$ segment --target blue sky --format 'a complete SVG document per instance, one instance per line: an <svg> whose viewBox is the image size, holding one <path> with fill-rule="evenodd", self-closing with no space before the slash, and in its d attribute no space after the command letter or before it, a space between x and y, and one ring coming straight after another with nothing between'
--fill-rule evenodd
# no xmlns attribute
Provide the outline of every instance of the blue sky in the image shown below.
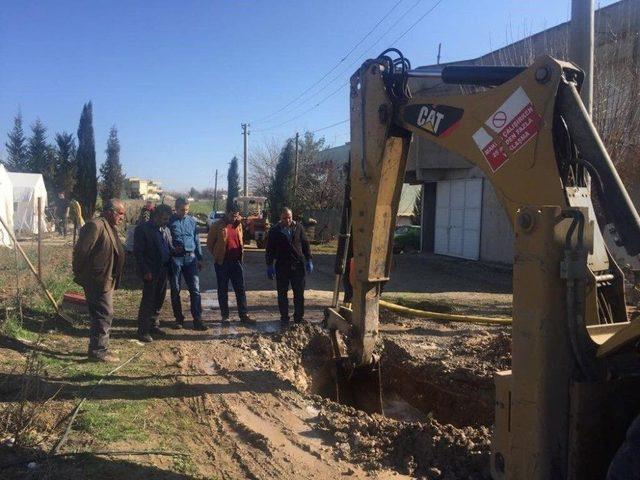
<svg viewBox="0 0 640 480"><path fill-rule="evenodd" d="M224 178L230 157L242 154L241 122L251 123L250 148L272 139L281 141L299 131L319 129L348 119L347 89L338 90L361 61L387 48L435 4L436 0L385 0L212 1L0 0L0 133L3 157L6 135L19 108L28 126L39 117L49 129L49 135L65 130L75 134L83 102L93 100L98 164L102 162L110 125L117 125L121 146L121 160L127 175L157 178L168 189L202 188L212 186L214 169L220 169L219 183ZM442 62L475 57L527 35L568 20L571 0L501 1L441 0L439 5L393 46L400 48L415 66L435 63L438 43L442 43ZM319 132L334 146L349 140L347 122ZM301 98L272 116L337 65L333 72ZM348 58L338 63L387 13L391 12Z"/></svg>

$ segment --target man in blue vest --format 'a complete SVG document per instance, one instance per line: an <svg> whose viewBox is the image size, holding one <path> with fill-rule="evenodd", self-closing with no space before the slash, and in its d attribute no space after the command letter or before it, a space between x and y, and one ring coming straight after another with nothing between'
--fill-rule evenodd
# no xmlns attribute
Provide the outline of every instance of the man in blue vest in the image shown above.
<svg viewBox="0 0 640 480"><path fill-rule="evenodd" d="M189 202L184 198L178 198L175 202L175 213L169 223L169 228L172 238L174 252L171 263L171 278L170 282L171 292L171 302L176 323L174 328L179 329L183 328L184 318L180 297L180 290L181 278L184 277L190 294L190 303L194 329L203 331L207 330L202 321L202 310L199 286L199 271L202 266L202 252L198 234L196 220L189 213Z"/></svg>

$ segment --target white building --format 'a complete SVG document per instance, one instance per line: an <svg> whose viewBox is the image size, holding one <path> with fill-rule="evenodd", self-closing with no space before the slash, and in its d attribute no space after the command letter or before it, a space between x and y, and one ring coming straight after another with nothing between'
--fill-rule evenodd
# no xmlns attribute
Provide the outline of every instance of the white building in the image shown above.
<svg viewBox="0 0 640 480"><path fill-rule="evenodd" d="M13 207L14 203L13 196L13 187L9 175L4 166L0 163L0 217L10 230L13 231ZM12 247L12 241L8 232L0 222L0 247Z"/></svg>

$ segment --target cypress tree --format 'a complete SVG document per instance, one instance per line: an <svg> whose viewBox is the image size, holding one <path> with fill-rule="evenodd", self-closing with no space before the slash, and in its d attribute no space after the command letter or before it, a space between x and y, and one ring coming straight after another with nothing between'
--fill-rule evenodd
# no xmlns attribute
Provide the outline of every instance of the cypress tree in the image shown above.
<svg viewBox="0 0 640 480"><path fill-rule="evenodd" d="M52 185L55 168L46 136L46 128L38 118L31 127L32 135L29 139L27 151L29 171L33 173L41 173L49 190Z"/></svg>
<svg viewBox="0 0 640 480"><path fill-rule="evenodd" d="M7 158L4 163L9 171L18 172L29 172L26 139L24 133L22 115L20 112L14 117L14 127L8 134L8 140L5 144L7 152Z"/></svg>
<svg viewBox="0 0 640 480"><path fill-rule="evenodd" d="M54 182L57 192L64 192L67 198L71 198L76 181L76 175L77 171L76 164L76 145L72 134L65 132L56 134L55 139L56 144L55 149L56 166L55 169L55 178Z"/></svg>
<svg viewBox="0 0 640 480"><path fill-rule="evenodd" d="M269 190L268 198L272 222L276 223L279 218L281 209L286 206L290 206L292 198L291 192L292 190L293 165L295 153L294 141L290 138L281 152L276 165L275 174Z"/></svg>
<svg viewBox="0 0 640 480"><path fill-rule="evenodd" d="M100 172L102 179L101 192L100 192L103 203L112 198L120 198L122 191L124 176L119 156L120 152L120 146L117 134L117 130L114 125L110 131L109 137L107 143L106 156L106 161L101 165Z"/></svg>
<svg viewBox="0 0 640 480"><path fill-rule="evenodd" d="M228 182L228 193L226 206L226 210L229 211L234 208L234 198L239 197L240 190L240 186L238 164L238 159L234 156L231 161L229 167L227 176Z"/></svg>
<svg viewBox="0 0 640 480"><path fill-rule="evenodd" d="M77 182L75 186L75 195L82 207L83 215L85 219L92 219L94 214L97 196L97 187L95 141L92 120L92 103L88 102L83 107L77 132L78 142L78 148L76 156L77 168Z"/></svg>

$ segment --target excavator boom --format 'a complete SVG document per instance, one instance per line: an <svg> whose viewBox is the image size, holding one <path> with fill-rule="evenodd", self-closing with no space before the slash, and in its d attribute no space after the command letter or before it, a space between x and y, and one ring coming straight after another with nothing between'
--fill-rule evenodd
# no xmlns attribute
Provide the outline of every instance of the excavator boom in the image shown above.
<svg viewBox="0 0 640 480"><path fill-rule="evenodd" d="M378 389L380 370L375 352L378 341L379 303L382 287L389 278L394 228L409 149L415 134L461 156L480 169L491 183L516 232L514 280L513 369L496 376L497 396L508 404L497 412L492 471L495 478L598 478L579 476L587 471L581 462L585 458L610 460L611 451L592 452L596 447L585 438L606 423L605 415L591 421L588 435L576 419L589 408L633 397L630 389L613 392L607 382L612 378L637 379L640 369L636 347L640 330L627 319L622 274L604 243L591 198L591 190L595 188L607 219L614 224L630 256L640 253L640 219L578 95L583 73L572 64L541 56L530 67L452 67L413 70L399 51L391 48L375 59L366 61L351 78L350 98L351 104L350 199L344 215L340 254L347 255L345 243L352 242L352 308L334 306L327 310L326 323L333 337L335 358L343 371L341 384L358 377L358 389L366 397L372 389L362 388L362 372L368 373ZM412 95L410 86L414 79L436 76L442 82L484 87L476 94L439 97ZM382 412L378 394L363 400L369 410ZM618 418L623 424L640 411L637 404ZM594 403L594 391L601 395L601 404ZM342 256L336 265L347 265Z"/></svg>

